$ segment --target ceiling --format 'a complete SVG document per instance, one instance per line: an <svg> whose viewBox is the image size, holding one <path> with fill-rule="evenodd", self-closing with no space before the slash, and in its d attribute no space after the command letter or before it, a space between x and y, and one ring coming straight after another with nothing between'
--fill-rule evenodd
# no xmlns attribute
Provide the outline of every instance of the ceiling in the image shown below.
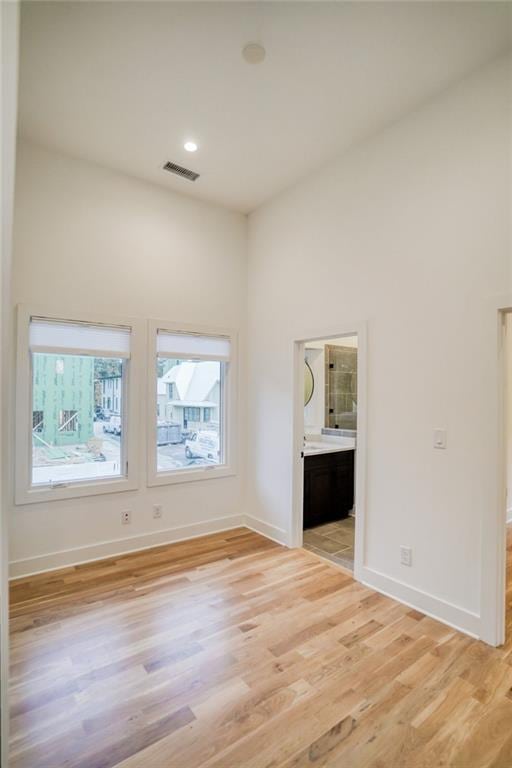
<svg viewBox="0 0 512 768"><path fill-rule="evenodd" d="M22 2L19 110L21 134L39 143L161 185L247 213L365 136L376 132L454 82L510 49L512 4L505 2L92 2L43 2ZM260 41L268 51L264 62L253 66L242 60L241 49L248 41ZM160 169L167 159L201 173L196 183L175 177ZM200 146L195 155L184 152L183 142L192 137Z"/></svg>

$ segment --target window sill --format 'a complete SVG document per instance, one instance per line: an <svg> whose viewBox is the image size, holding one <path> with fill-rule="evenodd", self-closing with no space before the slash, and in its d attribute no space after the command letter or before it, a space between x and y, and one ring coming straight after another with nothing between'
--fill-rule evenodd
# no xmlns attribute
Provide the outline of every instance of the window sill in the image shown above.
<svg viewBox="0 0 512 768"><path fill-rule="evenodd" d="M149 473L147 485L150 487L180 483L193 482L216 479L222 477L235 476L236 472L233 467L226 465L218 466L202 467L197 469L173 470L167 472L163 471L158 473L152 472Z"/></svg>
<svg viewBox="0 0 512 768"><path fill-rule="evenodd" d="M23 490L17 490L15 496L15 506L37 503L51 502L61 500L107 494L119 492L137 490L139 486L138 480L128 477L123 477L118 479L109 478L103 481L89 482L76 482L65 485L53 487L48 486L40 487L35 487Z"/></svg>

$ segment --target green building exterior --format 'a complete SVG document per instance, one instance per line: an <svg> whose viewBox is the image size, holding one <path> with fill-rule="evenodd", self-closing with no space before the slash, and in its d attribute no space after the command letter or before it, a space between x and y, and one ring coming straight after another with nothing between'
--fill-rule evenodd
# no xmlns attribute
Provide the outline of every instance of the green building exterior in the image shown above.
<svg viewBox="0 0 512 768"><path fill-rule="evenodd" d="M33 359L33 445L63 446L73 444L83 444L94 437L94 358L86 356L59 355L40 353L34 353Z"/></svg>

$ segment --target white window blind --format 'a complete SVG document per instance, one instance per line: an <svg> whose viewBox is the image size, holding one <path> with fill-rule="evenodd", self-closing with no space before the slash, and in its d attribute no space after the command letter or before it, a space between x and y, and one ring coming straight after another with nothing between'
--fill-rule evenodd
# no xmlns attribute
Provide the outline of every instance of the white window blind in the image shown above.
<svg viewBox="0 0 512 768"><path fill-rule="evenodd" d="M32 317L30 322L29 343L31 352L60 352L64 354L86 354L98 356L125 358L130 358L130 328L120 326L116 327L102 326L78 322L72 322L56 321L44 318Z"/></svg>
<svg viewBox="0 0 512 768"><path fill-rule="evenodd" d="M158 329L157 340L157 357L203 359L210 360L229 361L231 353L231 342L229 337L200 335L191 333L173 333Z"/></svg>

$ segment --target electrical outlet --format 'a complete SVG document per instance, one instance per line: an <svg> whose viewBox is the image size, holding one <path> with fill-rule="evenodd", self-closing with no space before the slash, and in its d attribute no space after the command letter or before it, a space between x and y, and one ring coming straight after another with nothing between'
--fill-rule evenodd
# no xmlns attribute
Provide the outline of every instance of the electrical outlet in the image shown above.
<svg viewBox="0 0 512 768"><path fill-rule="evenodd" d="M162 518L162 505L158 504L154 504L156 505L153 505L153 518L157 519Z"/></svg>
<svg viewBox="0 0 512 768"><path fill-rule="evenodd" d="M130 510L126 510L121 513L121 523L123 524L127 524L131 523L131 512Z"/></svg>
<svg viewBox="0 0 512 768"><path fill-rule="evenodd" d="M400 548L400 561L402 565L408 566L412 566L412 550L410 547L402 546Z"/></svg>

